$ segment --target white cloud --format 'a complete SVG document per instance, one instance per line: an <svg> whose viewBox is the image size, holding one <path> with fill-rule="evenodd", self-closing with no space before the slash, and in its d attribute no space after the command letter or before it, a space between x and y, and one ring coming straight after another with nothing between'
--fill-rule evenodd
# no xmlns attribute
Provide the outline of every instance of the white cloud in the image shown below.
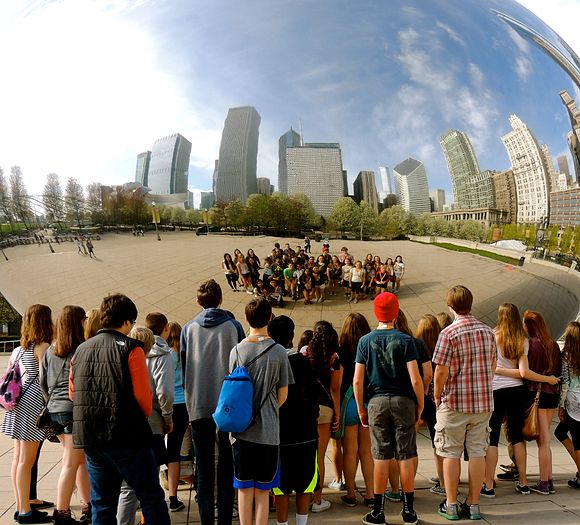
<svg viewBox="0 0 580 525"><path fill-rule="evenodd" d="M534 70L532 55L530 44L511 27L507 26L508 33L511 39L516 46L517 52L516 51L514 69L519 78L525 83Z"/></svg>
<svg viewBox="0 0 580 525"><path fill-rule="evenodd" d="M463 46L467 46L465 42L461 36L449 26L440 21L436 22L436 26L443 30L448 35L450 39Z"/></svg>

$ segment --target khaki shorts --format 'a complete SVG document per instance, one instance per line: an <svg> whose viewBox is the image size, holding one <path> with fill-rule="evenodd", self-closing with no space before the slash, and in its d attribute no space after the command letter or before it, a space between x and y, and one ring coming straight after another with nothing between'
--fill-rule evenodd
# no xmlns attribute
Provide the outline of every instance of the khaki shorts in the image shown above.
<svg viewBox="0 0 580 525"><path fill-rule="evenodd" d="M332 423L333 419L334 412L332 408L323 405L319 405L319 416L317 422L319 424L328 424Z"/></svg>
<svg viewBox="0 0 580 525"><path fill-rule="evenodd" d="M434 443L437 454L442 457L460 459L465 447L470 458L478 458L485 457L489 442L490 430L489 423L491 412L473 414L455 411L440 405L436 415L435 436Z"/></svg>

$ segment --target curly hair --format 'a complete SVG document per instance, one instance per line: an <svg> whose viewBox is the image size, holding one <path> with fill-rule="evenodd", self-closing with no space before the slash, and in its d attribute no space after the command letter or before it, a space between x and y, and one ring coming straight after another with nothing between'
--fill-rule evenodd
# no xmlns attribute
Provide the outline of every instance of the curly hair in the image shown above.
<svg viewBox="0 0 580 525"><path fill-rule="evenodd" d="M570 371L576 376L580 376L580 322L574 321L568 324L565 333L565 340L564 344L563 355L569 367Z"/></svg>
<svg viewBox="0 0 580 525"><path fill-rule="evenodd" d="M330 367L332 357L335 353L338 347L338 334L330 322L322 320L314 324L313 337L308 346L308 353L313 369L316 374Z"/></svg>

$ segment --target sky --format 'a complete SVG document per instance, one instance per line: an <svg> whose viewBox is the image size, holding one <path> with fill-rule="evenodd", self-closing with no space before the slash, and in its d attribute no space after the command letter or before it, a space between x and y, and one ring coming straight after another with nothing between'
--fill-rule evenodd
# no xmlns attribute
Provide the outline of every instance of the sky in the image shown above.
<svg viewBox="0 0 580 525"><path fill-rule="evenodd" d="M547 143L554 158L568 152L565 137L570 125L557 92L564 88L579 97L568 77L551 60L490 12L491 7L507 12L549 35L550 30L513 0L392 0L388 2L333 0L310 1L228 0L34 0L0 2L0 153L0 165L8 175L11 165L20 165L30 194L41 195L48 173L58 173L63 187L70 176L83 183L119 184L133 180L137 153L151 149L155 139L178 132L192 142L189 176L189 188L208 191L228 107L253 104L261 115L258 174L277 184L278 137L291 127L303 130L305 142L340 142L350 185L359 171L395 165L411 155L425 163L430 187L447 189L449 199L451 183L438 138L451 127L469 133L482 169L507 170L510 162L499 137L509 131L508 114L514 112L526 122L541 143ZM541 18L580 55L580 0L523 0L519 2Z"/></svg>

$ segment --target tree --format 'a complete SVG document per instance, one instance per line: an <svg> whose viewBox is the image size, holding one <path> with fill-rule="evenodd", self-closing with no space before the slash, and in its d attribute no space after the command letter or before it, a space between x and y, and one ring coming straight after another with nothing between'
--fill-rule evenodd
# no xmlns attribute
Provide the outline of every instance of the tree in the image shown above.
<svg viewBox="0 0 580 525"><path fill-rule="evenodd" d="M369 237L377 234L380 229L378 223L378 213L364 200L359 203L359 207L360 227L361 240L365 237Z"/></svg>
<svg viewBox="0 0 580 525"><path fill-rule="evenodd" d="M2 168L0 168L0 221L8 221L10 225L11 231L14 231L12 209L10 195L8 185L5 178Z"/></svg>
<svg viewBox="0 0 580 525"><path fill-rule="evenodd" d="M248 226L252 227L259 226L268 226L269 222L269 215L271 212L269 204L270 198L262 194L253 194L248 197L246 204L246 218Z"/></svg>
<svg viewBox="0 0 580 525"><path fill-rule="evenodd" d="M357 231L360 227L360 209L354 200L349 197L343 197L337 200L329 217L329 221L333 227L341 232L350 231Z"/></svg>
<svg viewBox="0 0 580 525"><path fill-rule="evenodd" d="M171 216L171 220L172 224L174 224L183 225L186 219L186 210L182 208L178 207L173 207L172 210Z"/></svg>
<svg viewBox="0 0 580 525"><path fill-rule="evenodd" d="M87 191L86 206L87 210L90 214L93 224L103 223L104 219L104 214L102 198L102 191L101 184L97 182L98 183L92 183L87 186Z"/></svg>
<svg viewBox="0 0 580 525"><path fill-rule="evenodd" d="M14 216L23 223L26 229L29 229L27 222L29 223L32 219L33 215L31 204L23 179L21 169L18 165L11 168L10 183L10 192L12 200L12 211Z"/></svg>
<svg viewBox="0 0 580 525"><path fill-rule="evenodd" d="M65 217L65 210L63 198L63 194L58 175L54 173L48 173L42 197L43 204L46 212L47 220L51 222L57 222L59 225Z"/></svg>
<svg viewBox="0 0 580 525"><path fill-rule="evenodd" d="M247 226L246 213L246 209L243 203L238 199L234 199L227 204L224 211L228 222L230 226L237 228L242 228Z"/></svg>
<svg viewBox="0 0 580 525"><path fill-rule="evenodd" d="M201 213L200 211L193 208L191 208L187 211L186 216L187 214L187 220L191 227L192 226L198 224L202 221Z"/></svg>
<svg viewBox="0 0 580 525"><path fill-rule="evenodd" d="M214 204L210 211L212 223L219 225L220 227L227 228L228 226L228 218L226 215L225 210L228 204L227 202L221 200L217 200Z"/></svg>
<svg viewBox="0 0 580 525"><path fill-rule="evenodd" d="M401 206L396 205L386 209L379 215L379 222L383 235L389 240L391 240L403 236L406 232L405 228L406 226L406 218L407 214Z"/></svg>
<svg viewBox="0 0 580 525"><path fill-rule="evenodd" d="M296 193L290 199L301 206L295 206L296 210L301 210L300 216L298 219L300 222L300 227L297 229L308 228L318 228L321 224L320 217L316 213L309 197L303 193Z"/></svg>
<svg viewBox="0 0 580 525"><path fill-rule="evenodd" d="M290 198L280 192L276 192L269 197L271 224L274 227L280 232L287 230L290 222L289 210L290 204Z"/></svg>
<svg viewBox="0 0 580 525"><path fill-rule="evenodd" d="M84 197L84 191L82 186L77 179L69 176L65 190L65 208L68 221L76 220L78 227L81 227L81 222L85 204Z"/></svg>

